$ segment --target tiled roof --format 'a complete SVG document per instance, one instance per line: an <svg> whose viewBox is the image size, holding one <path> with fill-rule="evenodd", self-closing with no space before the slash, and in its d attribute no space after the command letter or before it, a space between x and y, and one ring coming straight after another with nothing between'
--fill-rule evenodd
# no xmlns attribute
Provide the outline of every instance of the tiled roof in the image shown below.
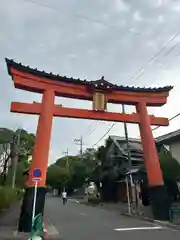
<svg viewBox="0 0 180 240"><path fill-rule="evenodd" d="M126 138L124 137L117 136L113 135L111 135L108 137L117 141L119 141L126 142ZM130 137L128 138L129 142L133 142L134 144L134 142L139 143L141 143L141 139L136 138L132 138Z"/></svg>
<svg viewBox="0 0 180 240"><path fill-rule="evenodd" d="M160 136L156 138L155 137L155 141L157 144L160 143L169 142L173 140L173 139L177 139L179 138L180 140L180 129L175 131L174 131ZM117 141L126 142L126 141L125 137L115 136L111 135L113 136L110 136L108 137ZM141 139L135 138L129 138L129 142L132 142L132 144L141 144Z"/></svg>
<svg viewBox="0 0 180 240"><path fill-rule="evenodd" d="M157 143L166 142L167 141L171 141L172 139L179 138L180 140L180 129L175 131L174 131L158 137L155 139Z"/></svg>
<svg viewBox="0 0 180 240"><path fill-rule="evenodd" d="M121 91L127 91L146 92L160 92L169 91L173 88L172 86L168 86L156 88L146 88L136 87L132 86L132 87L120 85L120 86L111 83L105 80L104 81L104 77L98 80L92 81L83 80L79 79L71 78L64 76L56 75L52 73L48 73L44 71L41 71L37 69L34 69L28 66L25 66L12 60L6 58L6 61L9 74L11 75L11 71L10 68L12 67L20 71L31 74L41 77L44 77L50 80L61 81L69 83L80 84L87 85L99 88L99 87L105 89L103 88L113 89Z"/></svg>

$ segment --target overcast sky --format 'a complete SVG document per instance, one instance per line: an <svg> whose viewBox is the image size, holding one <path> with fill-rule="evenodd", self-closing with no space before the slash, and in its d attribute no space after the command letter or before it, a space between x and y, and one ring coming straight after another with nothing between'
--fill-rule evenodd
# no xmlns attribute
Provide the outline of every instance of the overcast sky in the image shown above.
<svg viewBox="0 0 180 240"><path fill-rule="evenodd" d="M99 79L103 75L111 83L140 86L155 86L174 85L174 90L172 90L166 106L157 109L153 108L149 109L149 113L154 113L158 116L164 116L171 117L180 111L179 105L180 101L180 35L175 38L154 60L147 64L148 60L157 52L174 36L180 31L180 1L176 0L54 0L0 0L0 106L1 111L0 126L12 128L22 127L31 132L36 132L37 122L37 117L10 113L10 104L11 100L29 102L41 100L41 96L15 89L6 69L5 57L11 58L23 64L49 72L91 80ZM79 149L72 141L82 135L85 143L84 148L90 147L99 140L104 133L108 130L112 123L102 122L95 122L88 120L79 120L55 118L53 125L49 163L55 161L69 147L69 154L76 154ZM70 107L91 108L91 103L57 98L56 102ZM180 117L171 122L169 127L162 127L153 132L155 137L179 128ZM115 125L110 134L124 136L123 122ZM139 137L139 131L136 125L128 124L129 137ZM121 106L108 105L110 111L121 111ZM128 113L136 110L132 107L126 107ZM144 71L138 72L144 66ZM104 143L103 139L99 145Z"/></svg>

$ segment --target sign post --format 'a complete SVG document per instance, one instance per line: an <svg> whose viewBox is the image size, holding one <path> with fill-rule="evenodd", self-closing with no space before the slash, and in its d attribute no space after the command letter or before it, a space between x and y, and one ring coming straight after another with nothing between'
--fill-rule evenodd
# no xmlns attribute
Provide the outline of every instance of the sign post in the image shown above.
<svg viewBox="0 0 180 240"><path fill-rule="evenodd" d="M130 198L129 189L129 185L128 174L126 177L126 187L127 193L128 207L128 213L131 214L131 207Z"/></svg>
<svg viewBox="0 0 180 240"><path fill-rule="evenodd" d="M42 226L39 226L38 220L39 219L35 219L38 217L42 218L42 216L37 215L39 216L34 215L36 214L36 208L37 192L37 187L40 180L41 182L41 170L39 169L35 169L33 172L33 176L32 181L36 182L35 183L34 194L33 204L32 217L32 229L31 233L32 235L30 239L34 239L35 238L33 237L38 237L37 235L34 236L34 232L36 234L36 231L40 229L37 228L42 228ZM43 239L40 236L39 237L39 239ZM40 222L42 222L41 220L40 218ZM40 225L42 225L41 223ZM37 224L38 226L36 226ZM36 220L38 221L35 221Z"/></svg>
<svg viewBox="0 0 180 240"><path fill-rule="evenodd" d="M37 189L38 181L35 182L34 196L33 206L32 219L32 224L34 221L35 215L36 205L37 191Z"/></svg>

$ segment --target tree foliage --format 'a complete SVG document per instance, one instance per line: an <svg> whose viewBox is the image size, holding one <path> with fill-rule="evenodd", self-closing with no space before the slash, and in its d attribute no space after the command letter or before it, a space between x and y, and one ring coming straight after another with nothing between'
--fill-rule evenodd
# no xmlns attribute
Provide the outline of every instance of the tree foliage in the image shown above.
<svg viewBox="0 0 180 240"><path fill-rule="evenodd" d="M84 184L87 179L91 179L93 174L93 172L96 166L96 155L95 157L96 151L93 149L87 149L83 154L82 156L69 156L63 157L58 159L55 164L51 165L48 169L47 176L47 184L51 186L52 187L62 189L64 186L70 192L71 192L75 189L81 188ZM67 177L65 181L62 181L63 176L64 172L68 172Z"/></svg>
<svg viewBox="0 0 180 240"><path fill-rule="evenodd" d="M115 165L107 167L103 164L106 159L106 153L108 146L100 146L97 150L93 149L86 149L80 158L80 156L69 156L63 157L58 159L55 164L51 165L48 169L47 178L47 184L54 188L62 189L64 187L71 192L75 189L81 188L87 181L94 181L99 189L100 183L102 183L103 187L103 191L105 191L105 188L113 188L120 174L118 170L118 166ZM180 177L180 166L178 162L172 156L169 152L159 152L160 165L163 173L164 181L169 182L176 181L177 177Z"/></svg>
<svg viewBox="0 0 180 240"><path fill-rule="evenodd" d="M27 162L28 158L32 153L33 148L35 139L35 135L31 133L28 133L26 130L22 129L18 129L15 131L5 128L0 128L0 141L1 151L0 153L3 158L1 158L1 166L2 170L1 175L1 183L4 184L7 182L10 183L13 173L13 163L15 155L18 154L18 161L16 178L18 185L22 185L24 182L23 172L27 167ZM19 137L19 142L18 140ZM8 171L8 176L7 174Z"/></svg>
<svg viewBox="0 0 180 240"><path fill-rule="evenodd" d="M17 163L16 180L15 185L16 183L16 187L21 188L23 188L25 183L26 175L25 177L23 173L29 166L29 164L27 160L27 157L24 157L24 159L21 158L21 161ZM9 168L6 180L6 185L7 185L11 186L12 184L12 179L14 171L14 170L13 166L9 166L11 167Z"/></svg>
<svg viewBox="0 0 180 240"><path fill-rule="evenodd" d="M48 168L47 177L47 184L51 186L53 188L61 188L66 186L70 178L70 173L69 169L61 167L56 165L53 165Z"/></svg>
<svg viewBox="0 0 180 240"><path fill-rule="evenodd" d="M14 135L14 131L10 129L6 128L0 128L0 144L10 143L11 142Z"/></svg>
<svg viewBox="0 0 180 240"><path fill-rule="evenodd" d="M172 157L171 153L167 151L166 153L162 152L159 155L160 165L162 170L163 176L165 181L176 181L179 176L180 178L180 165L176 159Z"/></svg>

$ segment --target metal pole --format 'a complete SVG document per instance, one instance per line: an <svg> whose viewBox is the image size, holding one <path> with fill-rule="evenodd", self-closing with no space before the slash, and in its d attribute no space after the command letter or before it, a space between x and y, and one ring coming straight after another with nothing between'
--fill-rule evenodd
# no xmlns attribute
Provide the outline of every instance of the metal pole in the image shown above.
<svg viewBox="0 0 180 240"><path fill-rule="evenodd" d="M69 164L68 155L68 149L67 147L66 158L66 164L67 168L69 168Z"/></svg>
<svg viewBox="0 0 180 240"><path fill-rule="evenodd" d="M82 156L83 150L83 139L81 135L80 139L74 139L75 144L80 145L80 151L79 149L80 153L80 156Z"/></svg>
<svg viewBox="0 0 180 240"><path fill-rule="evenodd" d="M126 178L126 188L127 192L128 206L128 213L131 214L131 206L130 201L129 190L128 177L127 175Z"/></svg>
<svg viewBox="0 0 180 240"><path fill-rule="evenodd" d="M127 146L126 144L127 148L128 158L129 167L131 168L132 167L131 158L130 147L128 135L127 124L128 123L124 122L124 129L126 142ZM125 113L125 107L123 103L122 105L122 113L126 114Z"/></svg>
<svg viewBox="0 0 180 240"><path fill-rule="evenodd" d="M83 143L82 137L81 135L80 142L80 154L82 157L83 149L82 150Z"/></svg>
<svg viewBox="0 0 180 240"><path fill-rule="evenodd" d="M15 155L13 161L13 171L12 184L12 188L15 188L16 176L17 170L18 160L20 148L20 138L21 130L18 130L17 137L17 141L15 145Z"/></svg>
<svg viewBox="0 0 180 240"><path fill-rule="evenodd" d="M35 215L36 205L37 191L37 186L38 182L36 180L35 184L34 195L33 207L32 218L32 224L34 221Z"/></svg>
<svg viewBox="0 0 180 240"><path fill-rule="evenodd" d="M133 201L133 194L134 196L133 187L133 182L131 172L132 167L131 156L130 147L128 133L127 124L128 123L124 122L124 128L126 143L127 150L128 156L128 161L129 169L130 175L129 173L130 181L131 191L132 199ZM122 113L126 114L124 113L126 113L125 111L125 107L123 103L122 105Z"/></svg>
<svg viewBox="0 0 180 240"><path fill-rule="evenodd" d="M67 147L67 151L63 152L64 156L65 156L66 166L68 169L69 167L68 154L68 149Z"/></svg>

